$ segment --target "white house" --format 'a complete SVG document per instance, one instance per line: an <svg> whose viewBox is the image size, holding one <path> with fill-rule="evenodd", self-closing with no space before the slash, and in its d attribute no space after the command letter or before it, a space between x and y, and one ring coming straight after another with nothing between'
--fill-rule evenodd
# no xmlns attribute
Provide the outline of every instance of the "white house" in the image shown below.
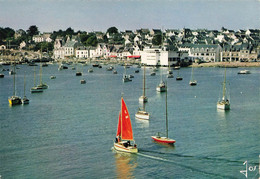
<svg viewBox="0 0 260 179"><path fill-rule="evenodd" d="M83 59L81 58L85 59L89 57L89 49L87 47L81 46L83 47L77 47L75 51L75 54L76 58L80 58Z"/></svg>

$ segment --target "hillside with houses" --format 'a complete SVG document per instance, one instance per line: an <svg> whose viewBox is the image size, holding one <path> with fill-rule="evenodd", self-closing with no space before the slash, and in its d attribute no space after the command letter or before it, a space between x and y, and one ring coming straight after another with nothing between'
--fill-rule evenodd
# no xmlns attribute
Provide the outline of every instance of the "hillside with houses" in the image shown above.
<svg viewBox="0 0 260 179"><path fill-rule="evenodd" d="M118 28L112 27L105 32L75 32L70 28L69 30L50 33L36 33L26 40L22 40L15 46L10 45L10 40L12 44L12 38L5 40L0 36L0 48L2 56L5 50L12 49L19 51L27 49L37 51L35 52L44 51L50 56L48 57L57 60L108 60L128 60L133 59L146 65L159 66L167 66L182 65L193 62L203 63L226 62L255 62L260 61L260 29L254 29L240 30L236 31L223 28L219 31L215 30L200 29L194 30L186 28L180 29L168 29L164 30L158 29L147 29L127 30L123 32L118 32ZM14 32L13 39L19 39L25 31L19 30Z"/></svg>

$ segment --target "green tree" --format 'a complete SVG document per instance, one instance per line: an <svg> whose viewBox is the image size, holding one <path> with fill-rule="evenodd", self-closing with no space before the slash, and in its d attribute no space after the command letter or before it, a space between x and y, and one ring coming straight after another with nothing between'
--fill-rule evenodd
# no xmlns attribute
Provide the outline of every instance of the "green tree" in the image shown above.
<svg viewBox="0 0 260 179"><path fill-rule="evenodd" d="M95 45L96 47L98 42L96 37L97 36L93 35L91 36L87 39L86 44L88 46L93 46L94 47Z"/></svg>
<svg viewBox="0 0 260 179"><path fill-rule="evenodd" d="M115 27L111 27L107 29L107 33L112 34L117 34L118 33L118 29Z"/></svg>
<svg viewBox="0 0 260 179"><path fill-rule="evenodd" d="M31 25L27 31L28 36L32 37L34 35L38 35L39 33L38 27L36 25L32 25L32 27Z"/></svg>
<svg viewBox="0 0 260 179"><path fill-rule="evenodd" d="M162 43L162 35L161 34L157 34L153 37L152 42L152 44L155 45L161 45Z"/></svg>

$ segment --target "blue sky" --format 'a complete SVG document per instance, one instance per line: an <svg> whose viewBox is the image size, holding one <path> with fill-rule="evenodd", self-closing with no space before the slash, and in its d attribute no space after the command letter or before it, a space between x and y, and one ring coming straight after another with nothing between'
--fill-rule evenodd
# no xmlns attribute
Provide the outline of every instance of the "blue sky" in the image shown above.
<svg viewBox="0 0 260 179"><path fill-rule="evenodd" d="M256 28L260 29L260 0L0 0L0 27L10 27L16 30L21 29L27 30L32 25L36 25L41 32L50 32L61 29L65 30L69 27L75 30L94 31L106 31L109 27L116 26L120 31L129 30L134 30L142 28L147 28L180 29L184 27L194 29L203 28L220 30L223 27L236 30L241 29Z"/></svg>

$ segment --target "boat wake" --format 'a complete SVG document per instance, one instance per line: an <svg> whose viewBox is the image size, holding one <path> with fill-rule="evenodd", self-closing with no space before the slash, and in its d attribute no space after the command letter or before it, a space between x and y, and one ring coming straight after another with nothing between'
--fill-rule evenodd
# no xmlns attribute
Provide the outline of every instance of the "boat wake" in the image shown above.
<svg viewBox="0 0 260 179"><path fill-rule="evenodd" d="M197 163L199 162L208 163L208 162L204 160L212 160L212 163L214 163L217 161L224 161L224 163L229 162L234 163L232 162L241 164L241 161L234 161L226 159L222 159L206 157L191 156L187 155L175 154L166 153L154 151L140 150L139 148L139 153L137 153L137 155L143 157L154 160L171 163L177 166L194 171L200 173L204 174L202 175L207 175L217 177L230 178L234 178L234 176L225 175L222 173L214 173L210 171L206 171L198 168L195 168L193 164L192 166L186 165L187 161L179 160L182 158L186 158L195 159L195 162ZM163 155L169 157L170 157L174 156L177 161L171 160L173 159L168 159L160 157L147 154L144 153L147 153ZM185 164L182 163L185 162ZM196 166L198 165L194 165ZM179 158L176 158L177 157Z"/></svg>

